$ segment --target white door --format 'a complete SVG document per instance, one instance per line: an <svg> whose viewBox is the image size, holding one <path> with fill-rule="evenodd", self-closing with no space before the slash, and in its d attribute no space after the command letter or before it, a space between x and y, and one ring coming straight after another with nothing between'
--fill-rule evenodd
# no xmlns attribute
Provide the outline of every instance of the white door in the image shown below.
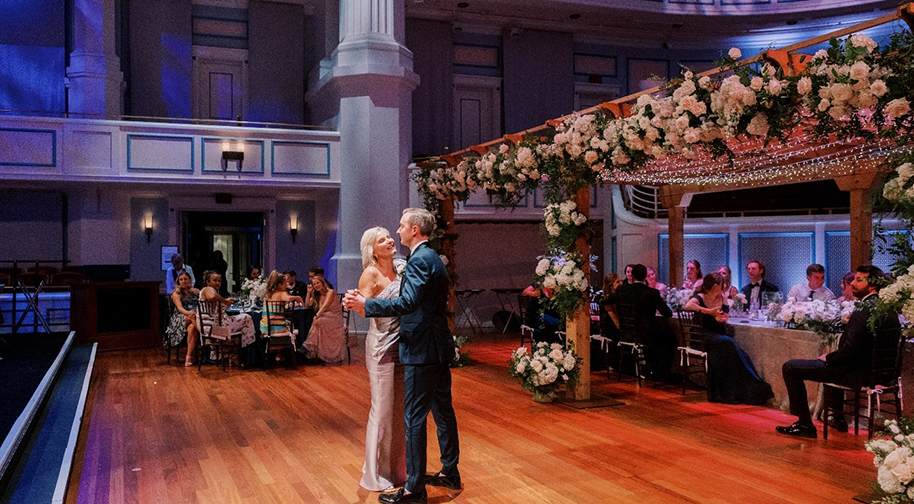
<svg viewBox="0 0 914 504"><path fill-rule="evenodd" d="M501 136L501 78L458 75L454 75L454 114L452 142L451 150L456 151L470 146L489 141Z"/></svg>
<svg viewBox="0 0 914 504"><path fill-rule="evenodd" d="M236 120L245 116L247 79L246 51L194 47L194 116L199 119L226 120Z"/></svg>

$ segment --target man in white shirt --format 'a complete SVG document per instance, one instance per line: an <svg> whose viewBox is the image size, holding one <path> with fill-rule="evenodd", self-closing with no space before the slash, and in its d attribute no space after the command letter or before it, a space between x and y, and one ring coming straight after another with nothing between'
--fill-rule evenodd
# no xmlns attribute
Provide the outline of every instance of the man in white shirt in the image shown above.
<svg viewBox="0 0 914 504"><path fill-rule="evenodd" d="M806 272L807 282L795 285L790 290L787 297L794 300L803 302L816 300L823 301L830 301L835 299L835 295L828 287L824 286L825 276L825 271L823 266L819 264L813 264L808 266Z"/></svg>
<svg viewBox="0 0 914 504"><path fill-rule="evenodd" d="M166 275L166 294L169 295L174 291L177 276L183 271L187 272L190 277L192 286L195 284L195 279L193 271L191 267L184 264L183 257L179 254L173 254L171 258L172 267L168 268Z"/></svg>

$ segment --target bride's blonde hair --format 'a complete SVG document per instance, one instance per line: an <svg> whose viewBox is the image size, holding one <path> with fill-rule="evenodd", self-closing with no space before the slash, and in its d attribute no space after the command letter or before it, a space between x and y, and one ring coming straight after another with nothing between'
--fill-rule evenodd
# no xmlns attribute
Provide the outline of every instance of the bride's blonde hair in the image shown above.
<svg viewBox="0 0 914 504"><path fill-rule="evenodd" d="M365 231L362 236L360 243L360 247L362 258L363 269L364 269L377 263L377 259L374 255L374 246L378 236L382 233L386 233L389 237L390 233L386 228L380 227L374 227Z"/></svg>

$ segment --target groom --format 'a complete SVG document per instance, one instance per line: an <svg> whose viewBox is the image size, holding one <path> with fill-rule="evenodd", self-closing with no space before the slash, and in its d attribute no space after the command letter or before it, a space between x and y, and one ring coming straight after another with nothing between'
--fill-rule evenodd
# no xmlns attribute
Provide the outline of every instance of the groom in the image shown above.
<svg viewBox="0 0 914 504"><path fill-rule="evenodd" d="M435 228L435 217L425 209L407 208L403 212L397 232L403 245L411 249L401 284L400 297L396 299L366 299L356 290L349 290L344 301L347 308L368 317L400 316L399 354L401 363L405 365L404 378L404 412L407 452L407 481L403 488L393 494L381 494L378 500L383 503L427 503L426 483L455 490L462 488L457 466L459 453L457 425L452 405L450 363L454 359L455 350L447 319L447 305L449 281L445 266L435 251L428 246L428 238ZM430 410L435 420L441 457L442 469L434 475L426 475L426 423Z"/></svg>

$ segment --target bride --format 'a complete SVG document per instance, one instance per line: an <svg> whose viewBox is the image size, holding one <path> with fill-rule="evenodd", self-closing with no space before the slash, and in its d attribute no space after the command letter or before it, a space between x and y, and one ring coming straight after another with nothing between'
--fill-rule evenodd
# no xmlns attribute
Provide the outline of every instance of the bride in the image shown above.
<svg viewBox="0 0 914 504"><path fill-rule="evenodd" d="M362 487L372 491L385 491L404 484L406 480L405 437L403 414L403 368L398 359L399 317L375 317L370 319L370 328L366 337L366 366L368 370L371 394L371 404L366 431L366 457L360 482ZM381 227L375 227L364 231L360 244L364 271L359 280L359 290L365 298L391 299L399 297L400 279L396 268L403 263L398 259L396 265L393 258L396 253L395 242L387 230Z"/></svg>

